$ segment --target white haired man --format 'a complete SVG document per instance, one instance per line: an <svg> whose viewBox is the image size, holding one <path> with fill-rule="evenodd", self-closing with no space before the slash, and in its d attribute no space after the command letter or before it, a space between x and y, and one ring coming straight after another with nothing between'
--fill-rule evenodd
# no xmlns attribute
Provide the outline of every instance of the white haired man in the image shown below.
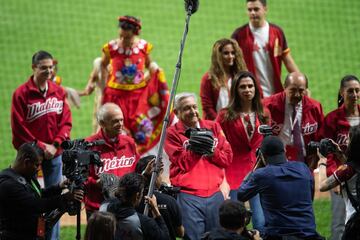
<svg viewBox="0 0 360 240"><path fill-rule="evenodd" d="M103 166L99 167L91 165L89 176L87 181L85 184L87 192L85 199L85 205L88 219L94 211L99 209L100 205L104 200L101 187L102 186L99 175L104 173L108 174L112 174L120 177L130 172L134 172L136 164L139 158L136 148L134 140L130 137L122 134L124 126L124 119L122 111L119 106L113 103L106 103L100 107L97 113L97 118L100 128L99 132L85 139L88 141L104 140L105 144L93 147L92 150L99 151L100 153L100 158Z"/></svg>
<svg viewBox="0 0 360 240"><path fill-rule="evenodd" d="M171 163L170 168L170 180L173 186L181 187L181 191L178 196L177 200L182 212L183 224L185 228L185 236L189 239L200 239L203 233L209 231L213 228L219 226L218 217L218 211L219 207L224 200L224 196L219 189L224 180L224 169L231 163L232 157L232 152L230 144L227 141L218 123L206 120L200 120L195 93L180 93L175 97L174 112L179 120L174 126L169 127L166 138L165 149ZM207 138L209 134L210 142L202 142L201 137ZM209 146L211 150L201 149L205 145ZM200 142L199 146L196 146L196 142Z"/></svg>

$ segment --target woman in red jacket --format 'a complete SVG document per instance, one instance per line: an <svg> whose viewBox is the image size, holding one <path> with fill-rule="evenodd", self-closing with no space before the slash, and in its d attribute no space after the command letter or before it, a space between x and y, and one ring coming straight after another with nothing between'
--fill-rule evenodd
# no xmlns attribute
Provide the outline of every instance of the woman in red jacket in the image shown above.
<svg viewBox="0 0 360 240"><path fill-rule="evenodd" d="M236 41L224 38L216 41L213 47L211 61L211 65L209 71L202 76L200 91L201 102L203 111L203 118L209 120L214 120L216 117L219 110L227 106L229 99L229 89L230 89L232 80L237 73L247 70L246 65L243 59L243 54Z"/></svg>
<svg viewBox="0 0 360 240"><path fill-rule="evenodd" d="M259 125L266 124L270 125L270 113L262 106L259 89L255 81L255 77L249 72L240 72L234 79L233 84L230 90L230 98L228 106L220 111L216 121L219 122L233 150L233 160L230 166L226 168L225 172L227 181L230 186L230 198L236 200L237 198L237 191L246 175L252 170L256 162L256 150L261 144L263 137L257 130ZM264 226L264 218L258 195L250 200L250 205L253 212L253 225L255 229L262 231Z"/></svg>
<svg viewBox="0 0 360 240"><path fill-rule="evenodd" d="M360 107L359 103L360 93L360 85L359 80L356 76L348 75L342 78L340 85L340 89L338 97L338 108L328 114L325 118L321 136L325 138L330 138L336 142L339 145L343 152L346 152L349 140L349 131L351 126L356 126L360 124ZM340 195L340 187L331 190L332 212L332 237L341 236L344 229L345 219L345 205L343 199ZM340 165L343 164L334 154L329 154L327 157L327 166L326 168L327 176L331 176Z"/></svg>

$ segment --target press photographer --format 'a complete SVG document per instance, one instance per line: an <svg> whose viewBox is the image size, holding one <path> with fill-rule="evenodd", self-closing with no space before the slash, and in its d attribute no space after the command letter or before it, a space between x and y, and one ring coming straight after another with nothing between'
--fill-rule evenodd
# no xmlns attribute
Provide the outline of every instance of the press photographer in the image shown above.
<svg viewBox="0 0 360 240"><path fill-rule="evenodd" d="M287 161L284 146L280 138L273 136L269 136L264 138L260 148L260 159L264 162L265 167L258 168L244 181L239 190L238 195L238 200L244 202L259 193L262 207L263 207L265 219L265 229L264 240L291 239L305 239L318 240L325 239L317 234L312 204L312 196L314 185L314 179L308 167L302 162Z"/></svg>
<svg viewBox="0 0 360 240"><path fill-rule="evenodd" d="M0 173L0 240L37 239L45 239L45 232L46 226L44 214L58 208L62 209L66 208L68 202L75 200L80 202L83 197L83 191L78 189L73 192L67 192L62 195L62 190L66 188L67 180L56 186L53 186L47 189L42 190L36 178L36 174L43 159L44 152L34 143L23 143L18 150L16 158L11 166Z"/></svg>
<svg viewBox="0 0 360 240"><path fill-rule="evenodd" d="M328 160L322 153L318 152L319 158L320 159L318 163L319 173L320 191L327 191L341 185L343 200L345 202L346 210L345 230L342 237L345 240L350 239L355 240L360 239L360 201L359 197L360 189L360 162L359 164L360 154L358 149L360 144L360 126L350 127L349 140L349 144L347 148L346 154L343 158L344 163L332 174L328 178L326 175ZM333 142L336 147L335 155L339 160L343 154L339 145Z"/></svg>

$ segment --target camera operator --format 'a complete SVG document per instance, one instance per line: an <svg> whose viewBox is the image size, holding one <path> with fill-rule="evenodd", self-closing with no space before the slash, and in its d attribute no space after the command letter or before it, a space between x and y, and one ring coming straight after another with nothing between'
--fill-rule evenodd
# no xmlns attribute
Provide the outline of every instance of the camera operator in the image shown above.
<svg viewBox="0 0 360 240"><path fill-rule="evenodd" d="M86 192L85 199L85 206L88 219L93 212L99 209L100 205L104 200L104 197L102 193L102 184L99 176L102 174L111 174L120 177L127 173L134 172L136 164L139 158L134 141L130 136L123 135L124 121L124 117L122 111L119 106L113 103L106 103L99 108L97 115L98 122L101 128L96 134L85 139L90 142L102 139L105 141L105 144L93 147L91 150L98 151L100 152L100 158L103 165L102 167L91 165L88 179L85 183L85 188Z"/></svg>
<svg viewBox="0 0 360 240"><path fill-rule="evenodd" d="M243 204L238 201L229 200L225 200L222 204L219 209L219 218L220 224L222 228L218 228L211 231L205 234L205 236L201 239L206 240L257 240L261 239L259 231L255 230L247 231L246 226L250 223L251 213L246 209Z"/></svg>
<svg viewBox="0 0 360 240"><path fill-rule="evenodd" d="M347 162L339 166L330 177L326 177L328 159L320 154L319 155L320 160L318 162L319 173L320 191L327 191L340 185L342 186L342 193L345 204L346 211L345 230L342 239L360 239L360 201L358 195L360 191L360 175L358 174L360 171L360 156L358 148L360 145L360 125L350 128L349 136L350 140L346 154ZM337 150L334 155L340 158L342 153L340 146L335 143L337 147Z"/></svg>
<svg viewBox="0 0 360 240"><path fill-rule="evenodd" d="M175 199L171 196L159 191L160 186L161 188L162 180L163 166L160 166L155 185L155 189L154 194L156 197L159 210L164 219L169 231L170 239L174 240L178 237L184 237L184 228L182 224L182 216L178 205L177 204ZM149 187L152 171L154 171L155 159L155 155L150 155L140 159L136 166L135 172L142 174L145 178L145 192L147 192ZM144 210L144 204L143 200L137 209L137 211L142 213Z"/></svg>
<svg viewBox="0 0 360 240"><path fill-rule="evenodd" d="M59 208L65 208L68 200L76 200L81 201L83 196L83 191L77 190L72 193L68 192L64 194L60 194L66 186L66 181L44 190L40 188L40 186L35 176L43 159L43 151L34 143L24 143L19 147L16 158L11 167L4 170L0 173L0 240L21 239L45 239L45 222L43 214L52 210Z"/></svg>
<svg viewBox="0 0 360 240"><path fill-rule="evenodd" d="M317 240L324 239L316 231L315 221L312 204L312 196L314 185L314 179L309 169L303 162L287 161L284 146L280 138L273 136L269 136L263 139L260 149L260 157L266 167L257 169L248 176L241 186L238 193L238 200L243 202L248 200L255 195L259 193L262 207L263 207L265 219L265 230L264 239L269 240L302 239Z"/></svg>

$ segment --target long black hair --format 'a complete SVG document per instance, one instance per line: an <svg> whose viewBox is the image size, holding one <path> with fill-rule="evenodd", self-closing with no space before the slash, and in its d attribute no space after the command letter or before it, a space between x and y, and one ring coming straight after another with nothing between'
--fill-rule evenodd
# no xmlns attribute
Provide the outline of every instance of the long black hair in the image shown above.
<svg viewBox="0 0 360 240"><path fill-rule="evenodd" d="M358 148L359 148L360 144L360 125L358 125L350 128L349 135L349 144L347 150L346 149L347 161L349 162L355 167L360 170L360 152Z"/></svg>
<svg viewBox="0 0 360 240"><path fill-rule="evenodd" d="M256 82L255 79L254 75L250 72L246 71L243 71L238 74L235 77L232 83L230 91L229 103L227 107L226 108L227 111L224 117L224 121L229 121L237 119L240 115L241 107L242 109L241 99L238 93L238 88L240 83L243 78L245 78L249 77L253 82L255 90L255 94L253 99L252 100L252 111L254 111L258 116L259 120L262 124L266 124L270 118L264 114L263 106L261 100L260 94L259 87Z"/></svg>

